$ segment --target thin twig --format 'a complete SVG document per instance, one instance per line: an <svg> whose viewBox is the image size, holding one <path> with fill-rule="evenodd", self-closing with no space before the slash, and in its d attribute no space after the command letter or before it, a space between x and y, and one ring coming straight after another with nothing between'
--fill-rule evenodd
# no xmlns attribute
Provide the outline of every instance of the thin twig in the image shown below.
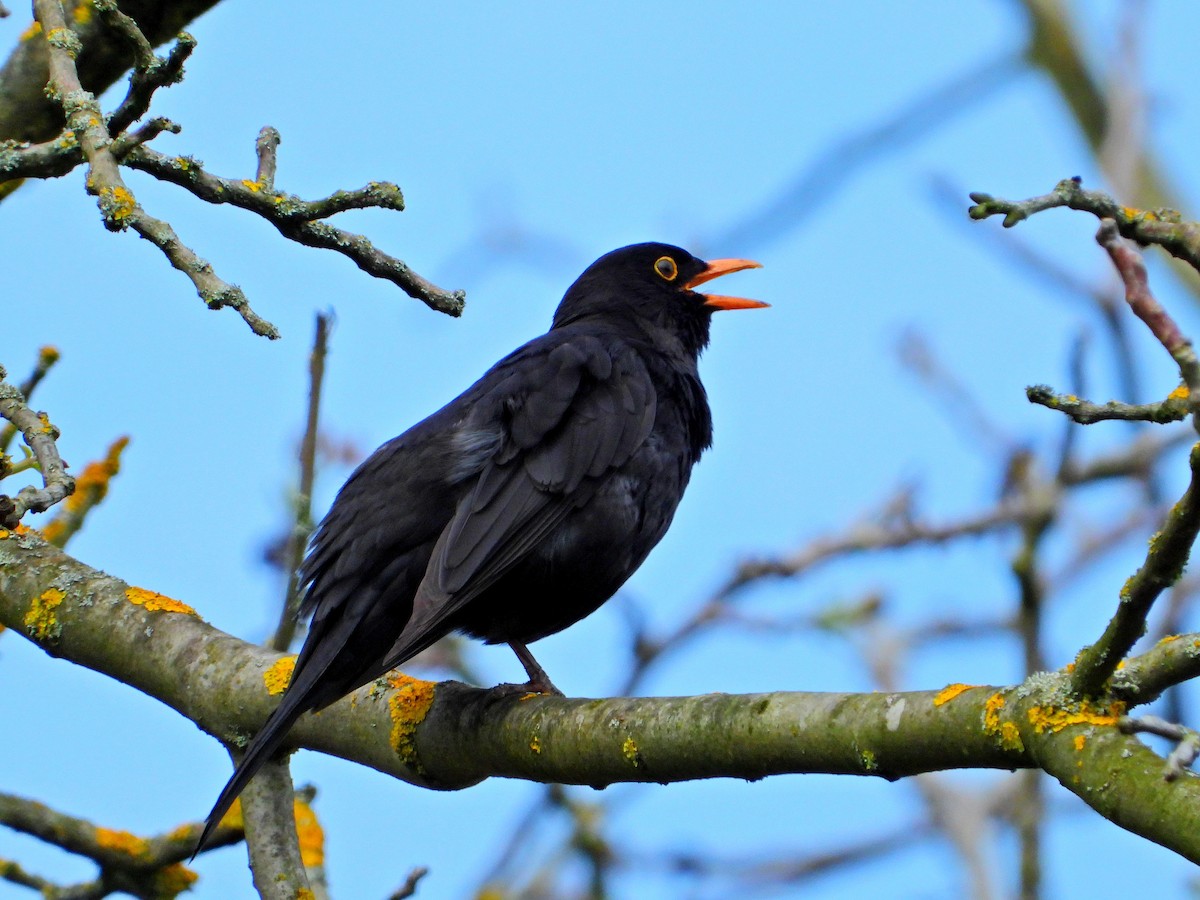
<svg viewBox="0 0 1200 900"><path fill-rule="evenodd" d="M59 102L88 162L87 191L97 197L105 226L113 231L131 228L160 249L172 265L190 278L202 300L211 308L234 307L255 333L273 339L279 336L277 329L253 311L241 289L224 281L215 275L211 265L182 243L169 224L146 213L124 182L111 147L111 140L96 98L82 88L74 60L81 48L79 39L67 28L61 2L57 0L35 0L35 12L44 32L49 50L50 76L48 91Z"/></svg>
<svg viewBox="0 0 1200 900"><path fill-rule="evenodd" d="M1101 692L1105 683L1146 630L1146 619L1154 602L1164 589L1178 581L1200 529L1200 444L1196 444L1190 455L1191 481L1185 493L1172 509L1160 531L1152 537L1144 563L1121 589L1118 607L1102 636L1079 654L1071 680L1072 692L1080 696L1094 696Z"/></svg>
<svg viewBox="0 0 1200 900"><path fill-rule="evenodd" d="M1189 414L1189 399L1181 393L1172 395L1160 402L1144 404L1131 404L1115 401L1099 404L1082 399L1074 394L1057 394L1047 385L1034 385L1026 388L1027 399L1031 402L1063 413L1076 423L1085 425L1114 420L1151 422L1162 424L1181 421Z"/></svg>
<svg viewBox="0 0 1200 900"><path fill-rule="evenodd" d="M1140 254L1119 236L1116 223L1110 219L1104 219L1097 233L1096 240L1107 251L1125 286L1127 302L1135 314L1145 323L1152 333L1168 351L1177 364L1184 382L1189 391L1194 411L1200 413L1200 406L1196 405L1200 396L1200 365L1191 342L1153 295L1149 287L1146 269ZM1200 415L1194 423L1200 431Z"/></svg>
<svg viewBox="0 0 1200 900"><path fill-rule="evenodd" d="M1048 209L1066 207L1091 213L1100 219L1113 219L1121 235L1142 244L1156 244L1200 272L1200 224L1183 221L1178 212L1171 210L1146 211L1120 205L1105 192L1084 190L1079 177L1062 180L1050 193L1020 201L1003 200L982 192L972 192L970 197L974 204L968 211L971 218L979 220L995 215L1004 215L1003 227L1012 227L1032 215Z"/></svg>
<svg viewBox="0 0 1200 900"><path fill-rule="evenodd" d="M305 430L299 453L299 482L294 504L293 520L284 554L284 563L287 574L287 585L279 622L269 645L274 649L286 653L295 634L297 613L300 603L299 570L313 526L312 495L315 472L316 447L319 428L319 409L331 321L330 314L317 314L314 341L309 361L309 395Z"/></svg>
<svg viewBox="0 0 1200 900"><path fill-rule="evenodd" d="M417 890L419 881L427 875L430 870L426 867L417 867L410 871L402 885L389 896L388 900L405 900L414 896Z"/></svg>
<svg viewBox="0 0 1200 900"><path fill-rule="evenodd" d="M371 208L402 210L404 206L400 188L388 182L372 182L356 191L337 191L321 200L305 201L295 196L267 189L253 181L223 178L206 172L196 160L188 157L170 157L144 146L133 149L124 161L128 166L184 188L200 199L216 204L227 203L252 212L271 223L287 238L307 246L329 249L344 255L365 272L395 284L411 297L420 300L433 309L454 316L461 315L465 304L464 292L442 289L413 271L406 263L379 250L364 236L341 230L319 220L349 210Z"/></svg>
<svg viewBox="0 0 1200 900"><path fill-rule="evenodd" d="M15 497L0 495L0 528L15 529L26 511L42 512L69 496L75 490L75 479L66 473L66 465L60 457L56 443L60 431L50 423L45 413L36 413L30 409L20 391L15 387L3 382L7 372L0 365L0 416L17 428L36 459L42 475L43 488L28 486L20 490Z"/></svg>
<svg viewBox="0 0 1200 900"><path fill-rule="evenodd" d="M1163 778L1168 781L1173 781L1185 774L1200 754L1200 734L1194 730L1165 720L1156 716L1147 715L1136 718L1122 717L1117 726L1126 734L1141 733L1153 734L1178 743L1168 756L1165 764Z"/></svg>
<svg viewBox="0 0 1200 900"><path fill-rule="evenodd" d="M258 159L255 182L264 190L269 192L274 191L274 186L277 164L277 149L281 141L281 136L277 129L270 126L265 126L261 129L256 142L256 152Z"/></svg>
<svg viewBox="0 0 1200 900"><path fill-rule="evenodd" d="M46 345L39 350L38 358L33 370L27 378L20 384L19 389L27 404L34 391L59 359L59 351L54 346ZM18 433L18 428L10 422L0 429L0 455L6 453Z"/></svg>

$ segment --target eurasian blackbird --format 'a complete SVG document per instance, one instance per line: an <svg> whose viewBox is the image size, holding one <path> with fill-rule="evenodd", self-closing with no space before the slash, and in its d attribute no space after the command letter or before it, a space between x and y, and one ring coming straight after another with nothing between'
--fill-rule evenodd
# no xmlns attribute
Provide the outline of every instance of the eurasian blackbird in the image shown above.
<svg viewBox="0 0 1200 900"><path fill-rule="evenodd" d="M300 573L306 592L300 611L313 616L287 691L248 748L209 816L197 847L203 847L219 820L303 712L319 709L389 671L453 631L512 646L531 680L521 690L558 693L525 645L587 617L618 590L665 534L687 485L692 467L712 441L711 414L697 370L698 356L708 343L713 311L767 306L759 301L693 292L693 288L718 276L760 265L743 259L701 260L673 245L645 242L609 252L588 267L563 296L549 331L506 356L458 398L375 451L349 478L316 531Z"/></svg>

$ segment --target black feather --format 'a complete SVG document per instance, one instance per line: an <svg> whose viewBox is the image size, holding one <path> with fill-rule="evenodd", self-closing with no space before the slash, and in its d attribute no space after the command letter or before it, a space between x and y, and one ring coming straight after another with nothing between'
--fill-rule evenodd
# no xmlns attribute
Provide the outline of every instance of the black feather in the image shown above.
<svg viewBox="0 0 1200 900"><path fill-rule="evenodd" d="M711 417L695 364L708 339L712 308L686 286L707 264L668 244L640 244L614 251L593 263L567 291L548 331L500 361L460 397L375 452L349 478L317 531L299 574L306 591L301 610L313 619L284 698L251 743L210 813L198 847L203 847L222 816L263 763L283 746L294 722L399 665L455 629L492 642L529 642L553 633L590 614L622 585L665 533L688 481L692 465L711 441ZM654 267L663 255L676 261L679 277L669 282Z"/></svg>

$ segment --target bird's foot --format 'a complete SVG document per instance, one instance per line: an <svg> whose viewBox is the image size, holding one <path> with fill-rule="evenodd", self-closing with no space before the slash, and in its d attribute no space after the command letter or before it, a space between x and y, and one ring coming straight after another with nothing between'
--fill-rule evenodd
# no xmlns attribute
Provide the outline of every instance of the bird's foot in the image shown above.
<svg viewBox="0 0 1200 900"><path fill-rule="evenodd" d="M517 656L529 677L529 681L524 684L500 684L493 690L502 691L503 695L514 693L531 693L544 694L561 697L566 695L554 685L544 670L536 660L525 644L517 641L510 641L509 645Z"/></svg>
<svg viewBox="0 0 1200 900"><path fill-rule="evenodd" d="M546 695L562 697L566 695L548 680L538 682L532 681L524 683L500 683L489 690L498 697L505 697L513 695L529 696Z"/></svg>

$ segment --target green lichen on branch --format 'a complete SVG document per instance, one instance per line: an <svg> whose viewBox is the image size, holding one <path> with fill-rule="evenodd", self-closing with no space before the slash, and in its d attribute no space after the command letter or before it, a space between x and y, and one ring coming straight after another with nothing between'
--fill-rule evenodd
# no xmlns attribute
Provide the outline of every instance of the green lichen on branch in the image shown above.
<svg viewBox="0 0 1200 900"><path fill-rule="evenodd" d="M971 218L979 220L1002 214L1004 227L1012 227L1032 215L1048 209L1065 207L1090 213L1101 219L1112 219L1122 236L1144 245L1158 245L1200 272L1200 224L1187 221L1175 210L1142 210L1122 205L1104 192L1084 189L1078 177L1061 180L1050 193L1020 201L1008 201L983 192L974 192L969 195L974 204L967 210Z"/></svg>
<svg viewBox="0 0 1200 900"><path fill-rule="evenodd" d="M1144 404L1129 404L1114 400L1101 404L1095 403L1070 394L1059 394L1047 385L1034 385L1026 388L1027 399L1031 402L1063 413L1076 423L1085 425L1103 421L1143 421L1165 424L1181 421L1189 414L1189 395L1186 389L1173 391L1164 401Z"/></svg>

